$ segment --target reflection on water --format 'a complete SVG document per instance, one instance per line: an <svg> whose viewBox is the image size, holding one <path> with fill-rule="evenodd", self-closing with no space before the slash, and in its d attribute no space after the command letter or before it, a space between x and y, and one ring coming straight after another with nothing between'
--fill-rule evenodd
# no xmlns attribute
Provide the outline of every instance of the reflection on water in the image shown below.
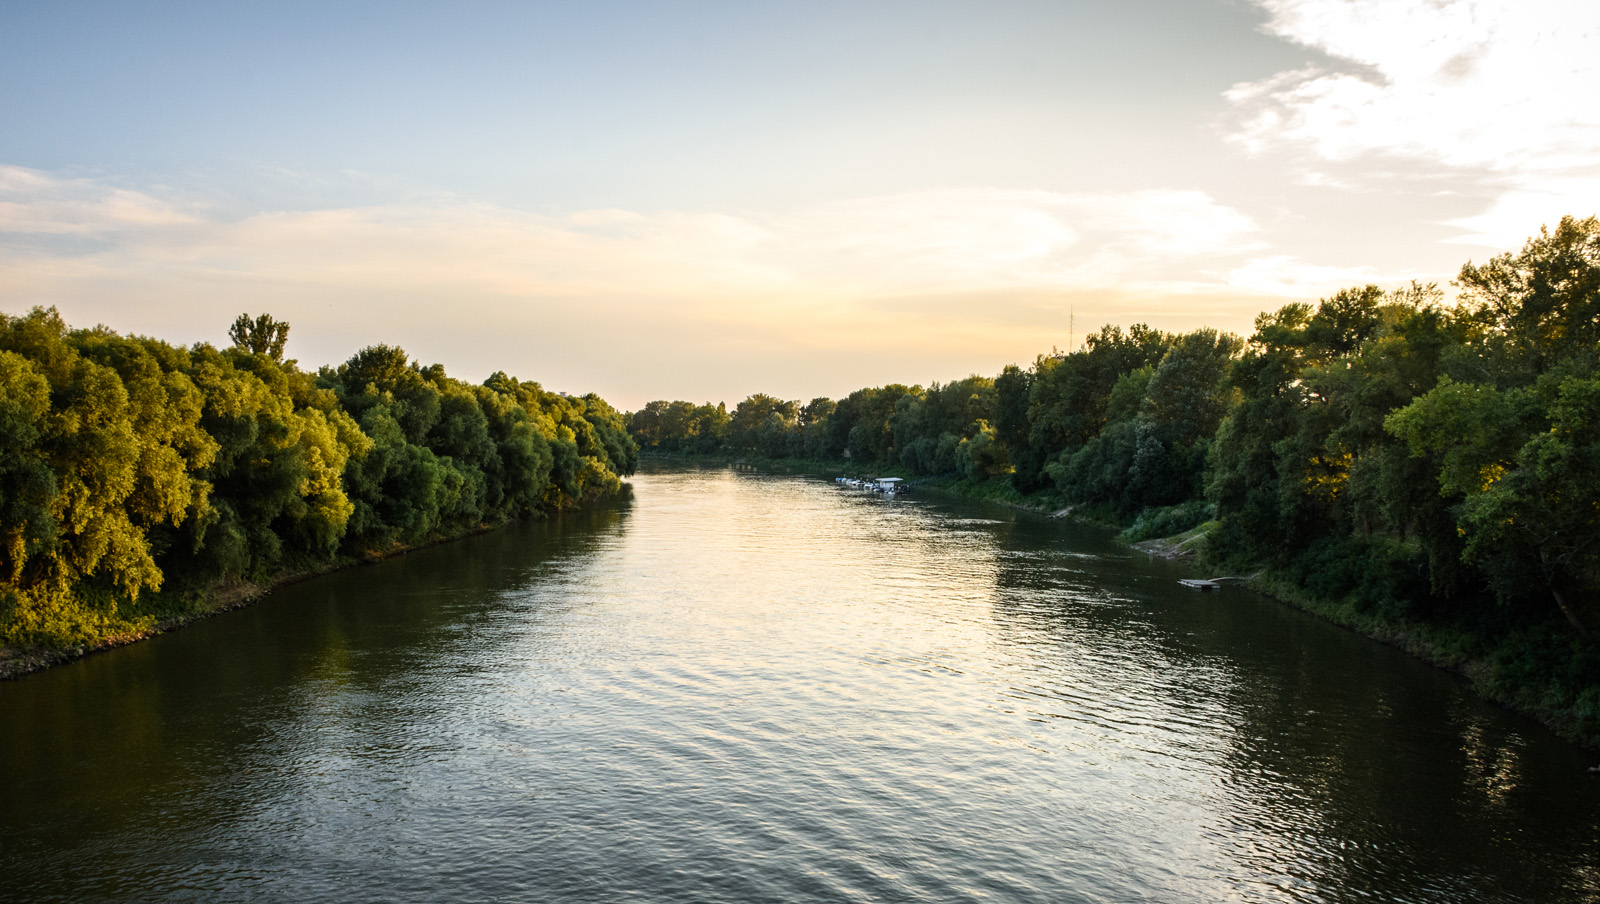
<svg viewBox="0 0 1600 904"><path fill-rule="evenodd" d="M1176 570L1113 546L1101 533L973 504L850 493L823 481L680 469L639 476L630 504L458 542L284 589L262 605L0 687L0 897L23 900L1120 901L1587 901L1600 897L1600 790L1581 755L1530 724L1473 700L1452 677L1242 591L1195 596L1175 587Z"/></svg>

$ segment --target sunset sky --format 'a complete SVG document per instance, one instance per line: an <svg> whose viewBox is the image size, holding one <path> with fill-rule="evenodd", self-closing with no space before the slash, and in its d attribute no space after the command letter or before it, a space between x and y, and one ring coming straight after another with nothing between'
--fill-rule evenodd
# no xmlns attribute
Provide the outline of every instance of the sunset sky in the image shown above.
<svg viewBox="0 0 1600 904"><path fill-rule="evenodd" d="M500 368L561 391L597 391L623 409L660 397L733 402L756 391L803 400L887 382L942 381L1025 362L1108 321L1177 330L1206 325L1247 333L1255 313L1365 282L1449 281L1464 262L1515 249L1543 224L1600 210L1600 3L1448 0L1118 0L1114 2L537 3L7 4L0 8L0 312L55 304L71 323L223 345L235 314L269 312L293 324L289 353L306 366L340 362L362 346L386 341L472 381Z"/></svg>

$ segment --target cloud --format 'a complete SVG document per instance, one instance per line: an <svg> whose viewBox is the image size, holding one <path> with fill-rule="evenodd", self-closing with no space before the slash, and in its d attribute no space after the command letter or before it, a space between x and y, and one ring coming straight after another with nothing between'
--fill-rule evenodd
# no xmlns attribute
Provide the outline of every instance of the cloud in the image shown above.
<svg viewBox="0 0 1600 904"><path fill-rule="evenodd" d="M1371 267L1341 267L1311 264L1288 255L1275 255L1252 259L1228 272L1228 283L1242 290L1268 296L1302 299L1327 294L1335 289L1373 283L1386 284L1400 282L1397 278L1378 273Z"/></svg>
<svg viewBox="0 0 1600 904"><path fill-rule="evenodd" d="M1269 14L1267 31L1334 58L1233 87L1226 95L1240 116L1231 138L1253 152L1285 147L1304 149L1321 161L1353 161L1378 155L1417 164L1419 177L1440 167L1523 201L1494 202L1486 213L1461 224L1470 231L1462 240L1497 243L1516 228L1501 216L1525 216L1520 228L1574 211L1551 186L1600 175L1600 106L1587 100L1600 94L1600 58L1593 50L1600 38L1600 4L1550 0L1256 0ZM1547 195L1551 205L1532 211L1526 201ZM1592 204L1592 192L1580 198Z"/></svg>
<svg viewBox="0 0 1600 904"><path fill-rule="evenodd" d="M1000 288L1094 289L1125 285L1159 271L1168 280L1191 267L1195 259L1238 252L1256 246L1256 226L1247 216L1193 190L1155 190L1110 194L1072 194L1020 190L966 189L933 191L859 199L823 205L768 221L774 240L768 260L782 259L786 268L821 282L872 295L914 292L960 292Z"/></svg>
<svg viewBox="0 0 1600 904"><path fill-rule="evenodd" d="M270 212L228 220L147 194L13 167L0 168L0 248L11 267L47 270L51 252L32 241L45 235L96 237L102 244L92 258L75 262L83 274L116 272L125 278L165 279L180 274L207 280L259 281L375 291L424 288L505 296L728 298L793 297L831 299L1015 289L1064 291L1138 285L1188 292L1195 263L1259 247L1251 218L1194 189L1077 194L981 188L938 190L847 200L780 213L585 211L556 217L467 201Z"/></svg>
<svg viewBox="0 0 1600 904"><path fill-rule="evenodd" d="M0 165L0 233L70 236L101 236L134 229L193 224L199 222L194 214L142 193L110 186L85 178L62 178L22 167Z"/></svg>
<svg viewBox="0 0 1600 904"><path fill-rule="evenodd" d="M1530 224L1554 225L1561 214L1570 213L1582 217L1600 213L1600 175L1556 176L1509 188L1499 194L1488 208L1478 214L1448 221L1448 224L1464 230L1462 234L1449 240L1454 243L1475 245L1504 250L1517 249L1533 236L1529 229Z"/></svg>
<svg viewBox="0 0 1600 904"><path fill-rule="evenodd" d="M1595 164L1600 156L1600 107L1583 101L1600 91L1600 61L1592 51L1600 35L1600 8L1592 4L1530 0L1258 0L1271 15L1267 30L1291 41L1320 50L1350 65L1337 68L1314 65L1233 87L1226 95L1247 114L1236 138L1253 149L1288 142L1308 144L1319 156L1338 161L1371 152L1394 153L1458 167L1478 167L1497 172L1558 171Z"/></svg>

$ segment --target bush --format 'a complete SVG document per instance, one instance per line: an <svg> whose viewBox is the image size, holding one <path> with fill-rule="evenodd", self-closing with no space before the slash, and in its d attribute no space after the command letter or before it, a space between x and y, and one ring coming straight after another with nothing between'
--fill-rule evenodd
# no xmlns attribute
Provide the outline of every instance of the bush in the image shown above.
<svg viewBox="0 0 1600 904"><path fill-rule="evenodd" d="M1124 536L1132 542L1173 536L1192 529L1214 517L1216 507L1196 498L1176 505L1147 508L1140 512L1133 525L1124 532Z"/></svg>

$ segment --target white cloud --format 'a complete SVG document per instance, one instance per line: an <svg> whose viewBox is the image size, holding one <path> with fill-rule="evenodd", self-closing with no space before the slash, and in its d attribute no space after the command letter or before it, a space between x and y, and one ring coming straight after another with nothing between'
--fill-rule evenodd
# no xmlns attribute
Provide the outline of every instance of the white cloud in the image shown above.
<svg viewBox="0 0 1600 904"><path fill-rule="evenodd" d="M1137 279L1175 280L1192 268L1196 257L1236 253L1254 246L1255 223L1199 191L1152 190L1114 194L1066 194L1040 191L965 189L918 192L827 204L768 221L774 239L766 259L785 261L788 270L865 293L959 292L1007 287L1073 289L1116 287Z"/></svg>
<svg viewBox="0 0 1600 904"><path fill-rule="evenodd" d="M0 232L51 235L99 236L125 230L198 223L194 214L142 193L105 185L89 179L63 179L35 170L0 164Z"/></svg>
<svg viewBox="0 0 1600 904"><path fill-rule="evenodd" d="M1585 101L1600 92L1600 60L1593 51L1600 34L1600 4L1536 0L1259 0L1272 16L1267 28L1277 35L1354 64L1339 70L1315 65L1234 87L1227 95L1248 113L1238 138L1254 148L1287 141L1308 143L1321 157L1338 160L1376 151L1412 156L1459 167L1479 167L1499 172L1556 171L1593 164L1600 158L1600 106Z"/></svg>
<svg viewBox="0 0 1600 904"><path fill-rule="evenodd" d="M1465 231L1450 242L1483 246L1513 252L1531 238L1539 224L1554 226L1559 216L1569 213L1582 217L1600 213L1600 175L1577 175L1569 177L1552 177L1509 188L1501 193L1486 210L1472 216L1449 220L1449 224Z"/></svg>
<svg viewBox="0 0 1600 904"><path fill-rule="evenodd" d="M1251 259L1228 273L1227 283L1244 291L1290 299L1305 299L1327 295L1339 289L1371 283L1390 284L1401 282L1397 278L1380 274L1370 267L1341 267L1312 264L1288 255L1275 255Z"/></svg>
<svg viewBox="0 0 1600 904"><path fill-rule="evenodd" d="M106 247L75 263L84 274L116 272L122 279L164 279L180 274L211 280L283 282L374 291L430 287L442 293L475 292L507 297L642 296L708 299L757 296L837 299L1016 289L1101 289L1134 283L1178 289L1192 285L1196 262L1256 248L1252 220L1196 190L1153 190L1114 194L1077 194L991 189L939 190L848 200L782 213L586 211L554 217L465 201L263 213L234 220L211 218L166 200L81 179L57 179L36 171L0 167L0 250L13 270L50 255L16 238L61 235L95 237Z"/></svg>
<svg viewBox="0 0 1600 904"><path fill-rule="evenodd" d="M1464 178L1508 195L1480 216L1460 223L1471 231L1462 241L1501 243L1503 237L1570 212L1585 213L1571 205L1594 202L1590 193L1567 199L1556 187L1600 170L1600 106L1590 99L1600 95L1600 4L1546 0L1257 0L1269 13L1268 31L1334 57L1334 65L1315 64L1236 86L1226 94L1243 117L1232 137L1254 152L1285 146L1304 148L1323 161L1352 161L1374 154L1409 160L1425 168L1449 167ZM1528 200L1545 197L1550 204L1533 209ZM1501 217L1523 217L1516 225Z"/></svg>

